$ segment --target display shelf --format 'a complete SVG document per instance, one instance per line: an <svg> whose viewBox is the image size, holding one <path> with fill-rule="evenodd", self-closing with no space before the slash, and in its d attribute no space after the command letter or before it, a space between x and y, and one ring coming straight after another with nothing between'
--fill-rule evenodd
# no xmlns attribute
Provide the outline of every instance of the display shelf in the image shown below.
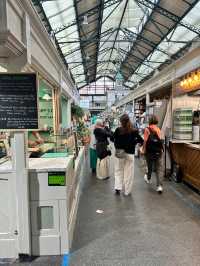
<svg viewBox="0 0 200 266"><path fill-rule="evenodd" d="M175 143L180 144L178 143L186 144L197 143L192 140L185 140L173 139L175 138L171 139L170 142L173 144L177 144Z"/></svg>
<svg viewBox="0 0 200 266"><path fill-rule="evenodd" d="M173 115L173 138L178 139L188 140L192 140L192 116L193 118L192 108L178 108L174 110Z"/></svg>

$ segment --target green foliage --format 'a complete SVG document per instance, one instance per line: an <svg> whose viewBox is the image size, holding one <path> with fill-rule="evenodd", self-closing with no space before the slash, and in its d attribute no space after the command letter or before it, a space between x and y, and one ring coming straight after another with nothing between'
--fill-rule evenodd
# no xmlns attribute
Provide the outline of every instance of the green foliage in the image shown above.
<svg viewBox="0 0 200 266"><path fill-rule="evenodd" d="M90 130L85 126L83 122L79 122L77 128L77 132L79 137L89 136L90 134Z"/></svg>
<svg viewBox="0 0 200 266"><path fill-rule="evenodd" d="M82 118L84 116L84 112L82 108L80 106L76 105L72 105L71 109L72 115L73 116L76 118Z"/></svg>

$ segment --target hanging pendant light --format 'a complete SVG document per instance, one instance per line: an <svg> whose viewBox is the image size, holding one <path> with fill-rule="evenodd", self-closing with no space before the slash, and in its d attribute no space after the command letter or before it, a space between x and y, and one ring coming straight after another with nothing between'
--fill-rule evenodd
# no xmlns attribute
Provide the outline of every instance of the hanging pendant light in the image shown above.
<svg viewBox="0 0 200 266"><path fill-rule="evenodd" d="M116 89L121 89L123 85L123 77L120 71L118 70L117 74L116 75L115 83L117 83L115 85Z"/></svg>
<svg viewBox="0 0 200 266"><path fill-rule="evenodd" d="M83 18L83 23L81 24L85 25L88 25L88 18L86 14Z"/></svg>
<svg viewBox="0 0 200 266"><path fill-rule="evenodd" d="M46 92L42 98L44 100L48 101L52 99L52 97L48 94Z"/></svg>
<svg viewBox="0 0 200 266"><path fill-rule="evenodd" d="M86 61L88 61L90 60L90 57L88 53L86 53L86 59L85 57Z"/></svg>

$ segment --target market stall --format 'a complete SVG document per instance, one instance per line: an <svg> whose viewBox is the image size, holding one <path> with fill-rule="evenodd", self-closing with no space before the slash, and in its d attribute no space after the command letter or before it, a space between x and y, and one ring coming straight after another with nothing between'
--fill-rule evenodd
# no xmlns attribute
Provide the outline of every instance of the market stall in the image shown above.
<svg viewBox="0 0 200 266"><path fill-rule="evenodd" d="M200 153L200 95L199 91L200 85L200 71L198 69L180 78L175 80L173 88L172 111L172 139L170 143L170 146L174 162L179 166L178 168L181 173L183 180L199 190L200 190L200 169L199 165Z"/></svg>
<svg viewBox="0 0 200 266"><path fill-rule="evenodd" d="M29 74L24 73L22 74L4 74L0 75L1 93L2 95L0 113L6 118L1 121L0 129L5 131L0 136L1 151L2 155L0 159L0 182L1 186L2 202L10 202L5 207L1 204L2 215L6 217L6 213L12 214L12 230L9 244L12 249L12 257L17 256L15 247L20 240L26 242L26 254L33 255L60 255L68 252L71 244L76 216L83 173L85 166L85 148L79 145L78 141L75 141L73 130L64 124L60 131L56 128L59 106L55 103L56 95L56 91L46 81L40 80L39 90L37 90L37 81L38 75L33 73ZM7 254L7 250L2 239L0 246L3 254ZM6 219L0 219L0 228L6 227ZM61 110L63 117L68 116L61 104ZM11 194L9 188L16 186L16 188ZM66 118L71 122L71 117ZM14 196L15 202L12 201ZM18 212L14 213L17 208Z"/></svg>
<svg viewBox="0 0 200 266"><path fill-rule="evenodd" d="M55 127L55 114L57 110L55 110L54 99L55 94L53 89L48 82L43 79L40 78L38 84L39 82L38 95L38 106L39 122L39 126L38 130L33 131L29 130L28 135L28 143L29 153L30 157L38 157L42 156L45 152L53 151L55 147L55 144L52 138L51 138L56 130Z"/></svg>
<svg viewBox="0 0 200 266"><path fill-rule="evenodd" d="M32 238L32 255L57 255L69 252L71 244L76 217L77 208L79 199L81 178L82 178L85 164L84 152L84 148L80 148L79 155L75 160L73 156L58 158L30 158L29 163L30 195L31 217L32 222L31 226Z"/></svg>

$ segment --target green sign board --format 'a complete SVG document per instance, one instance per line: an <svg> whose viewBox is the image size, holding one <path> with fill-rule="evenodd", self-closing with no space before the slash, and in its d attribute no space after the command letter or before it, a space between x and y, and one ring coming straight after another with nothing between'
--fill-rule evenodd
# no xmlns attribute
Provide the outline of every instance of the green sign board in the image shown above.
<svg viewBox="0 0 200 266"><path fill-rule="evenodd" d="M66 180L65 176L65 172L49 172L48 175L48 186L65 186L66 182L65 182Z"/></svg>

